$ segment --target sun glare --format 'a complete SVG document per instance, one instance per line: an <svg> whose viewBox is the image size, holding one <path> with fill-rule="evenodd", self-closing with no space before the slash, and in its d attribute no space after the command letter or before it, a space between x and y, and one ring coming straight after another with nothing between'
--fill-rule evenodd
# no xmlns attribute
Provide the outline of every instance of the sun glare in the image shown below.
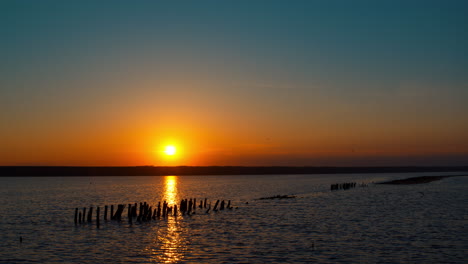
<svg viewBox="0 0 468 264"><path fill-rule="evenodd" d="M166 146L164 150L164 152L165 154L170 156L175 155L177 151L175 146L169 145L170 146Z"/></svg>

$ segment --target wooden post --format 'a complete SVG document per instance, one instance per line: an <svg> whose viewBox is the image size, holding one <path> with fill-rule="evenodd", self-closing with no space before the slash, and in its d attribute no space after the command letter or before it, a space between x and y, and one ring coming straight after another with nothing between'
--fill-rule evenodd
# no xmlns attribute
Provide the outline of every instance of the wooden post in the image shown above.
<svg viewBox="0 0 468 264"><path fill-rule="evenodd" d="M76 226L78 219L77 221L78 212L78 208L75 209L74 222Z"/></svg>
<svg viewBox="0 0 468 264"><path fill-rule="evenodd" d="M206 212L206 213L210 213L209 212L211 208L211 201Z"/></svg>
<svg viewBox="0 0 468 264"><path fill-rule="evenodd" d="M100 207L97 207L96 216L96 225L98 229L100 225L100 218L99 220L100 214Z"/></svg>
<svg viewBox="0 0 468 264"><path fill-rule="evenodd" d="M129 223L132 224L132 210L133 212L132 205L130 204L128 204L128 213L127 215Z"/></svg>
<svg viewBox="0 0 468 264"><path fill-rule="evenodd" d="M114 220L114 205L111 205L110 215L110 219L113 220Z"/></svg>
<svg viewBox="0 0 468 264"><path fill-rule="evenodd" d="M82 214L83 213L79 212L79 222L81 225L82 221Z"/></svg>
<svg viewBox="0 0 468 264"><path fill-rule="evenodd" d="M139 215L138 213L137 221L141 221L142 220L143 212L143 205L140 201Z"/></svg>
<svg viewBox="0 0 468 264"><path fill-rule="evenodd" d="M121 215L125 207L125 205L121 204L120 205L119 203L118 208L116 212L114 217L115 219L120 221L121 219Z"/></svg>
<svg viewBox="0 0 468 264"><path fill-rule="evenodd" d="M133 210L133 217L137 217L137 203L134 203Z"/></svg>
<svg viewBox="0 0 468 264"><path fill-rule="evenodd" d="M228 200L227 208L230 209L232 209L231 204L231 200Z"/></svg>
<svg viewBox="0 0 468 264"><path fill-rule="evenodd" d="M200 201L199 208L203 208L203 201Z"/></svg>
<svg viewBox="0 0 468 264"><path fill-rule="evenodd" d="M161 215L161 203L159 200L158 204L157 213L157 218L159 219Z"/></svg>
<svg viewBox="0 0 468 264"><path fill-rule="evenodd" d="M107 215L108 207L109 206L105 205L104 212L104 220L107 221Z"/></svg>
<svg viewBox="0 0 468 264"><path fill-rule="evenodd" d="M167 209L167 205L166 201L163 202L162 217L165 218L166 217Z"/></svg>
<svg viewBox="0 0 468 264"><path fill-rule="evenodd" d="M220 210L224 210L225 205L225 201L223 199L220 205Z"/></svg>
<svg viewBox="0 0 468 264"><path fill-rule="evenodd" d="M151 205L148 210L148 213L147 220L150 220L148 221L152 220L153 207Z"/></svg>
<svg viewBox="0 0 468 264"><path fill-rule="evenodd" d="M192 209L193 203L192 199L190 199L188 203L188 214L190 214Z"/></svg>
<svg viewBox="0 0 468 264"><path fill-rule="evenodd" d="M220 201L221 200L217 200L214 206L213 211L217 211L217 207Z"/></svg>
<svg viewBox="0 0 468 264"><path fill-rule="evenodd" d="M156 220L157 211L156 207L153 212L152 219L155 220Z"/></svg>
<svg viewBox="0 0 468 264"><path fill-rule="evenodd" d="M206 208L207 204L207 198L205 198L204 201L204 208Z"/></svg>
<svg viewBox="0 0 468 264"><path fill-rule="evenodd" d="M171 207L167 206L167 211L166 216L169 216L172 212L172 205Z"/></svg>
<svg viewBox="0 0 468 264"><path fill-rule="evenodd" d="M92 222L92 219L93 207L91 207L90 206L88 215L87 220L88 222Z"/></svg>
<svg viewBox="0 0 468 264"><path fill-rule="evenodd" d="M86 207L83 208L82 222L84 223L85 222L86 212Z"/></svg>
<svg viewBox="0 0 468 264"><path fill-rule="evenodd" d="M132 216L132 205L130 204L128 204L128 213L127 217L130 219Z"/></svg>
<svg viewBox="0 0 468 264"><path fill-rule="evenodd" d="M174 205L174 216L178 216L177 215L178 208L177 205Z"/></svg>

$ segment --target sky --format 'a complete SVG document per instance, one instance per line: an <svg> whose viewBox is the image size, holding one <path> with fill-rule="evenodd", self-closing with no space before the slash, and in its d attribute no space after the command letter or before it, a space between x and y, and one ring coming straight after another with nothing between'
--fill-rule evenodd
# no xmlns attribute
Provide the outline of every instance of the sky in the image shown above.
<svg viewBox="0 0 468 264"><path fill-rule="evenodd" d="M136 166L141 165L249 165L331 166L468 165L468 1L348 1L342 0L318 1L142 1L12 1L0 1L0 165ZM171 156L163 154L166 145L175 145L178 154Z"/></svg>

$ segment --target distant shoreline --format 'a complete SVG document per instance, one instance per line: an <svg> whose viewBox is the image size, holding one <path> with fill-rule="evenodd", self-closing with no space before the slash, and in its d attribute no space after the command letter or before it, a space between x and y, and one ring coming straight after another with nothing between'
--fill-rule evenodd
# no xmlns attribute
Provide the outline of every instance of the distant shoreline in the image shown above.
<svg viewBox="0 0 468 264"><path fill-rule="evenodd" d="M73 166L0 166L0 177L59 176L153 176L176 175L262 175L295 174L342 174L365 173L404 173L427 172L468 172L468 166L444 166L434 167L426 166L384 167L299 167L277 166L173 166L175 167L163 166L107 167L101 166L97 167Z"/></svg>
<svg viewBox="0 0 468 264"><path fill-rule="evenodd" d="M440 180L450 177L464 177L468 176L468 172L467 174L461 175L453 175L433 176L423 176L415 177L404 179L394 180L385 182L377 183L380 184L403 185L416 184L422 184Z"/></svg>

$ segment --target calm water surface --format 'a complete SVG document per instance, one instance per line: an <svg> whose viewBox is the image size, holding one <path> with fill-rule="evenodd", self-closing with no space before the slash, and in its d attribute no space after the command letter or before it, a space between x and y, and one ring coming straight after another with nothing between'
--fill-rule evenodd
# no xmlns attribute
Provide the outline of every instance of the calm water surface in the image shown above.
<svg viewBox="0 0 468 264"><path fill-rule="evenodd" d="M454 177L427 184L394 186L371 184L385 180L424 175L446 175L450 173L414 174L285 175L253 176L176 176L154 177L80 177L0 178L0 263L237 263L410 263L465 263L468 258L468 177ZM145 201L153 205L164 199L171 204L179 203L181 198L207 198L211 201L218 199L231 200L237 209L207 213L199 209L191 216L181 216L130 225L127 221L102 221L99 229L93 224L74 225L74 208L83 207L125 204ZM348 181L371 183L369 187L330 192L329 184ZM271 200L256 200L260 198L279 194L297 195L297 199ZM24 242L18 242L21 235Z"/></svg>

